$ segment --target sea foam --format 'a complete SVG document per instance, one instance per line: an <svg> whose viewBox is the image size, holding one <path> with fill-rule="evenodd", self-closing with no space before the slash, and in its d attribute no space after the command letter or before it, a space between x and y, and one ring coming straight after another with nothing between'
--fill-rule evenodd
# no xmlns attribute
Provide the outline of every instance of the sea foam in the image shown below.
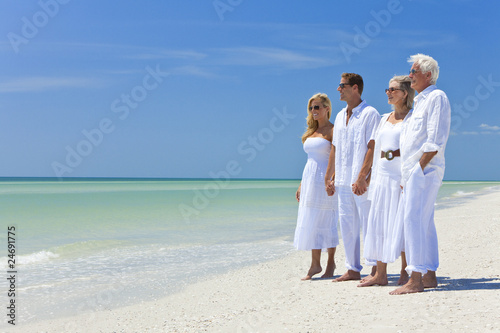
<svg viewBox="0 0 500 333"><path fill-rule="evenodd" d="M47 261L51 259L59 257L59 255L52 252L43 250L38 252L27 255L23 255L17 256L19 266L20 265L26 265L41 262Z"/></svg>

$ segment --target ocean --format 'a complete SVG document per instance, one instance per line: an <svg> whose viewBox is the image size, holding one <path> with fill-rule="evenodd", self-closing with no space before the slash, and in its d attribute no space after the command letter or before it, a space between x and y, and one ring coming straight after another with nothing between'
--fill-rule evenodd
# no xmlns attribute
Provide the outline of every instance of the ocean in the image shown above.
<svg viewBox="0 0 500 333"><path fill-rule="evenodd" d="M76 179L60 181L53 179L0 179L0 218L2 225L0 263L5 275L0 284L5 306L7 302L9 261L7 244L8 228L14 226L16 310L18 324L125 306L159 298L179 291L188 284L234 269L282 257L294 251L293 240L297 210L295 195L300 180L239 180L115 179ZM457 182L447 181L441 186L436 209L458 205L471 198L500 187L500 182Z"/></svg>

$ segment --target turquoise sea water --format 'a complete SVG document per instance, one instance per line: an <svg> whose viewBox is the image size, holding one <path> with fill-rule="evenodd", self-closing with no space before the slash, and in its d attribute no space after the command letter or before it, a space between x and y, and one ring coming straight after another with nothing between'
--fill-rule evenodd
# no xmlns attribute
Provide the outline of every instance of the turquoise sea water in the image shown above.
<svg viewBox="0 0 500 333"><path fill-rule="evenodd" d="M129 305L167 295L200 278L225 272L229 270L284 256L294 250L292 245L297 211L295 195L299 180L142 180L120 179L83 179L68 181L2 179L0 183L0 220L4 229L1 241L0 265L7 273L7 226L16 226L16 251L18 322L26 322ZM470 198L500 186L500 182L445 182L440 191L437 208L457 205ZM0 288L6 291L8 286L3 278Z"/></svg>

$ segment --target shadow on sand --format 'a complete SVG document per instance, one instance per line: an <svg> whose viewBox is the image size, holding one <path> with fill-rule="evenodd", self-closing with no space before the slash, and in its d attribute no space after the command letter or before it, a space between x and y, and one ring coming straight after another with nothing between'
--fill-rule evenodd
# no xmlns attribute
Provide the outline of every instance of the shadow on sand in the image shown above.
<svg viewBox="0 0 500 333"><path fill-rule="evenodd" d="M453 279L449 277L443 277L437 276L438 284L437 288L430 288L425 291L450 291L473 290L490 290L495 289L500 290L500 279L490 278L469 278ZM389 281L389 285L396 285L399 275L397 274L388 274Z"/></svg>
<svg viewBox="0 0 500 333"><path fill-rule="evenodd" d="M437 290L453 290L457 291L464 290L485 290L500 289L500 279L490 278L472 278L452 279L449 277L438 277L438 285Z"/></svg>
<svg viewBox="0 0 500 333"><path fill-rule="evenodd" d="M449 277L438 277L438 287L434 288L424 289L427 291L451 291L474 290L500 290L500 279L490 278L469 278L453 279ZM399 274L388 274L388 278L389 282L388 287L397 287L397 282L399 278ZM336 275L332 278L326 278L314 277L309 281L315 281L332 280L335 278L340 277L340 275Z"/></svg>

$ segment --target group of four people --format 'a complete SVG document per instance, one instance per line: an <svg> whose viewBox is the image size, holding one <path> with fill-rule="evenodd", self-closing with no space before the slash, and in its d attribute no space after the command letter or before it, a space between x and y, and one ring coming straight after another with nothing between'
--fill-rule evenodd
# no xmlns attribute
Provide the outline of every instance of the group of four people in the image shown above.
<svg viewBox="0 0 500 333"><path fill-rule="evenodd" d="M401 255L402 267L397 289L390 294L402 294L420 292L427 288L437 286L436 271L439 265L437 235L434 223L434 205L444 174L444 153L450 129L451 111L446 94L435 86L439 73L438 63L430 56L418 54L407 59L412 65L409 75L394 76L385 90L393 111L381 117L377 110L362 100L363 80L359 74L343 73L338 89L341 99L348 105L337 114L334 124L329 121L332 109L330 101L326 94L315 94L308 102L307 130L301 138L308 158L296 196L299 206L294 242L296 249L312 251L312 263L304 281L322 271L320 260L322 250L326 249L328 253L327 266L322 278L333 277L335 266L334 256L338 243L337 220L340 226L345 252L347 272L333 281L361 280L360 231L363 231L365 263L372 268L371 274L362 279L359 286L388 285L387 263L393 262Z"/></svg>

